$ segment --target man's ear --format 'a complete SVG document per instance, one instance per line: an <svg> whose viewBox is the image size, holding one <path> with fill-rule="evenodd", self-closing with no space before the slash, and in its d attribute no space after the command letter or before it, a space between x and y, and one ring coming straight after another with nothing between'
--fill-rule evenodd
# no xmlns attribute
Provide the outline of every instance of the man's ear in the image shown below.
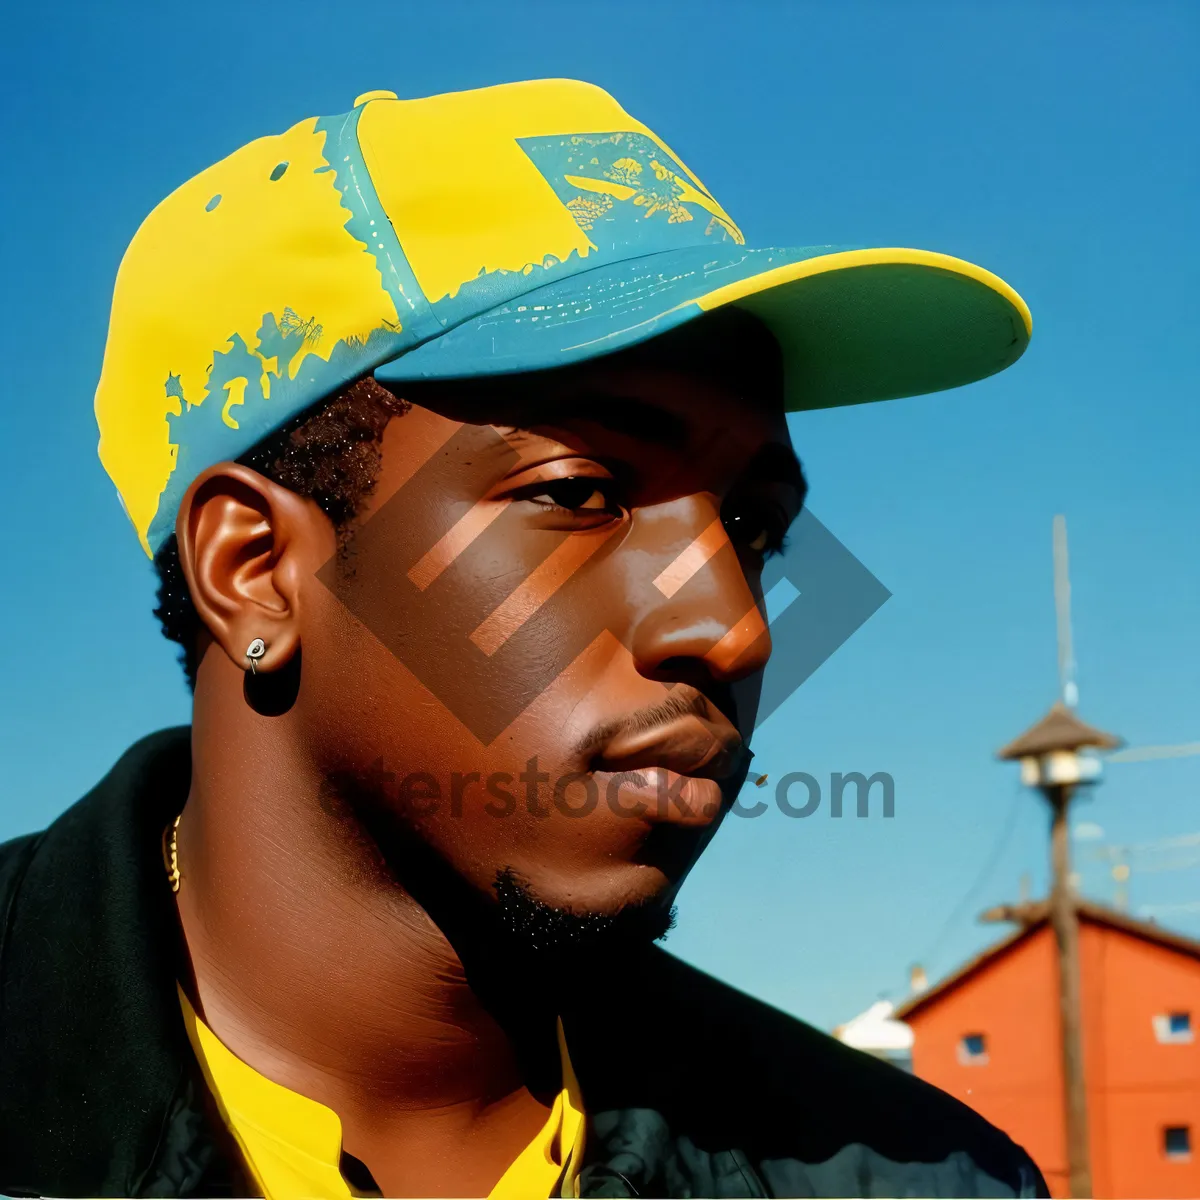
<svg viewBox="0 0 1200 1200"><path fill-rule="evenodd" d="M257 638L267 647L255 664L258 672L276 671L292 659L300 645L300 610L302 586L337 549L333 524L315 504L242 465L228 462L210 467L191 484L182 502L175 527L180 561L197 613L211 636L240 670L250 666L246 651Z"/></svg>

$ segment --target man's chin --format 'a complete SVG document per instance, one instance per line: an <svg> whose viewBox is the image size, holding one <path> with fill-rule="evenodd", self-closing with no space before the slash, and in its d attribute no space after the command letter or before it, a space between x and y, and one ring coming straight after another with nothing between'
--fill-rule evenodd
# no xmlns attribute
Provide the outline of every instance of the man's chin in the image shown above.
<svg viewBox="0 0 1200 1200"><path fill-rule="evenodd" d="M581 911L572 905L555 903L553 899L539 895L530 882L510 866L498 872L494 885L499 921L505 935L514 945L541 958L564 961L619 956L638 951L665 937L675 924L675 911L669 900L674 890L666 888L602 911Z"/></svg>

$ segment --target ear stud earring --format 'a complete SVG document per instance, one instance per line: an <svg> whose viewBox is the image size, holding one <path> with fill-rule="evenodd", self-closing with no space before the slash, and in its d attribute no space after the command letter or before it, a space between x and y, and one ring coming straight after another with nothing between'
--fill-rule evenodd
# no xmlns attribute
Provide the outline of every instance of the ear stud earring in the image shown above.
<svg viewBox="0 0 1200 1200"><path fill-rule="evenodd" d="M265 642L260 638L255 638L249 645L245 652L245 656L248 661L250 670L252 674L257 674L257 663L265 654L267 648Z"/></svg>

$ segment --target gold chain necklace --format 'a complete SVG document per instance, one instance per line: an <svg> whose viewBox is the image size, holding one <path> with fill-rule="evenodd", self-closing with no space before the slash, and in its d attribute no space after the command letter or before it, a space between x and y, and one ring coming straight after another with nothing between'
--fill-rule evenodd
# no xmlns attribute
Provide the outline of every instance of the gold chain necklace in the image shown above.
<svg viewBox="0 0 1200 1200"><path fill-rule="evenodd" d="M177 843L177 832L181 817L181 812L174 820L168 830L164 834L165 849L164 859L168 877L173 892L179 892L181 877L178 864Z"/></svg>

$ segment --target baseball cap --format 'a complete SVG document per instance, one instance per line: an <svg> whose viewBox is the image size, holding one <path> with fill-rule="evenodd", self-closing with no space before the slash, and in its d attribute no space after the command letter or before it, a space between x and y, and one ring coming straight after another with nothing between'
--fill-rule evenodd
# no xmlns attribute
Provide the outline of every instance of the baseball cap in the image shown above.
<svg viewBox="0 0 1200 1200"><path fill-rule="evenodd" d="M728 304L749 311L764 323L782 346L787 408L792 411L881 400L955 387L994 374L1021 356L1032 328L1028 309L1016 292L991 272L945 254L902 248L750 248L734 219L665 143L599 87L572 80L535 80L407 101L385 90L361 94L348 114L304 120L282 134L256 140L183 184L152 211L135 235L118 270L102 372L95 400L101 458L148 555L171 536L180 502L191 481L215 462L234 459L340 387L370 372L386 384L543 370L615 352Z"/></svg>

